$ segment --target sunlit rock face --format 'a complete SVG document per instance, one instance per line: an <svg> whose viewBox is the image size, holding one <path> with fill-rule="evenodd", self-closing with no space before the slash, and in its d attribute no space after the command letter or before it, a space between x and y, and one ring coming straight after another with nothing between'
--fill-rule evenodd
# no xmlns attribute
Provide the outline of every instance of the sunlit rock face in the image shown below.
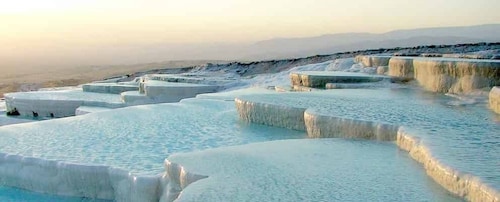
<svg viewBox="0 0 500 202"><path fill-rule="evenodd" d="M492 87L493 86L500 85L500 61L492 60L481 60L459 59L435 58L415 58L413 62L414 70L414 75L419 84L427 90L434 92L445 93L467 93L475 90Z"/></svg>
<svg viewBox="0 0 500 202"><path fill-rule="evenodd" d="M260 103L248 101L236 98L235 100L236 106L240 119L245 120L249 122L256 123L285 128L304 131L305 130L304 119L304 112L306 108L284 106L282 105L276 105L264 103Z"/></svg>
<svg viewBox="0 0 500 202"><path fill-rule="evenodd" d="M384 66L388 66L391 56L386 56L368 55L360 55L355 57L355 62L360 63L365 67L373 67Z"/></svg>
<svg viewBox="0 0 500 202"><path fill-rule="evenodd" d="M367 121L344 118L325 115L318 113L314 110L309 110L304 113L304 119L308 136L312 138L332 138L336 137L345 138L359 138L375 140L391 141L395 140L398 126Z"/></svg>
<svg viewBox="0 0 500 202"><path fill-rule="evenodd" d="M359 83L376 82L384 80L388 80L389 78L384 76L378 75L370 75L362 73L341 72L319 71L313 72L315 71L306 71L302 72L295 72L290 74L291 80L293 86L301 86L317 88L325 88L327 83Z"/></svg>
<svg viewBox="0 0 500 202"><path fill-rule="evenodd" d="M500 114L500 87L496 86L497 87L493 87L489 94L489 105L492 110L497 113Z"/></svg>
<svg viewBox="0 0 500 202"><path fill-rule="evenodd" d="M400 78L405 79L413 79L414 77L413 58L409 57L394 57L390 59L389 64L388 75L391 76Z"/></svg>
<svg viewBox="0 0 500 202"><path fill-rule="evenodd" d="M380 75L385 75L388 70L388 66L380 66L378 67L377 68L376 73Z"/></svg>

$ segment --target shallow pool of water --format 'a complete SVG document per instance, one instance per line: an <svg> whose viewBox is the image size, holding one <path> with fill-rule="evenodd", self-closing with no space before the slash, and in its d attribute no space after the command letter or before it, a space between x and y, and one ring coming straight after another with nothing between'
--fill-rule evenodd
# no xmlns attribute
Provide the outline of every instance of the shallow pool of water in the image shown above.
<svg viewBox="0 0 500 202"><path fill-rule="evenodd" d="M306 138L304 132L244 123L239 120L232 101L226 101L203 99L188 99L178 103L140 106L125 108L73 117L45 121L41 123L30 123L0 127L0 152L53 160L58 160L86 164L95 164L106 165L124 169L137 174L148 174L155 175L163 172L163 160L171 154L177 152L186 152L218 147L281 139L296 138Z"/></svg>
<svg viewBox="0 0 500 202"><path fill-rule="evenodd" d="M400 151L394 143L362 140L326 139L319 139L283 140L214 149L183 154L175 154L169 157L169 161L181 165L188 172L208 176L187 186L177 201L224 201L228 199L235 201L462 201L449 193L428 177L419 164L411 159L406 152Z"/></svg>
<svg viewBox="0 0 500 202"><path fill-rule="evenodd" d="M108 202L105 200L89 199L85 198L71 197L59 196L42 194L14 188L9 187L5 187L0 185L0 201L7 202Z"/></svg>
<svg viewBox="0 0 500 202"><path fill-rule="evenodd" d="M265 103L309 108L307 109L316 114L402 126L413 135L422 138L426 146L430 148L434 156L443 163L459 171L469 173L479 177L485 182L500 190L500 168L500 152L500 125L497 115L487 109L486 104L482 102L462 105L450 104L455 102L455 98L443 95L423 92L418 90L407 88L397 88L393 89L367 89L331 90L307 93L289 93L254 95L242 95L241 99Z"/></svg>

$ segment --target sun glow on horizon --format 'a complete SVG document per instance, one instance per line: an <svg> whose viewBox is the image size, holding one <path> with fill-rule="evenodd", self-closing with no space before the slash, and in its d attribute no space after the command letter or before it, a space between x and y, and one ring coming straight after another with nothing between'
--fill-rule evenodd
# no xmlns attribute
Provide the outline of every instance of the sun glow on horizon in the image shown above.
<svg viewBox="0 0 500 202"><path fill-rule="evenodd" d="M382 0L376 3L368 0L339 1L323 0L298 1L294 0L276 0L272 1L258 0L216 0L212 1L198 0L148 0L142 1L120 0L0 0L0 36L10 35L16 38L30 37L31 33L42 39L47 36L59 37L63 34L70 38L86 33L104 32L111 33L124 40L139 40L141 34L144 38L157 39L145 41L164 41L169 43L230 42L249 42L278 37L302 37L344 32L370 32L379 33L399 29L442 26L452 26L495 23L500 22L500 14L495 10L500 6L500 2L490 2L486 0L479 0L471 5L462 0L455 1L451 4L445 0L427 0L407 2L392 0ZM96 37L92 37L86 41L102 41ZM482 15L473 16L474 10Z"/></svg>
<svg viewBox="0 0 500 202"><path fill-rule="evenodd" d="M96 3L96 1L90 1L92 0L87 1L59 0L42 0L38 1L34 0L17 0L13 1L9 0L0 0L0 14L25 14L45 12L45 13L52 12L61 12L68 11L72 9L76 9L81 6L87 5L91 5L92 3Z"/></svg>
<svg viewBox="0 0 500 202"><path fill-rule="evenodd" d="M106 50L109 55L121 51L132 54L138 50L144 51L145 47L168 45L182 50L184 44L212 44L247 45L263 40L278 38L306 37L337 33L358 32L380 33L400 29L408 29L428 27L459 26L500 23L500 1L480 0L473 2L462 0L424 0L414 1L382 0L375 2L368 0L352 0L348 1L332 0L200 0L146 0L142 1L130 0L0 0L0 63L7 61L25 61L27 56L32 56L37 59L51 57L56 61L62 57L67 58L71 55L82 58L80 54L85 55L91 53L101 57L100 51ZM197 50L184 50L190 53Z"/></svg>

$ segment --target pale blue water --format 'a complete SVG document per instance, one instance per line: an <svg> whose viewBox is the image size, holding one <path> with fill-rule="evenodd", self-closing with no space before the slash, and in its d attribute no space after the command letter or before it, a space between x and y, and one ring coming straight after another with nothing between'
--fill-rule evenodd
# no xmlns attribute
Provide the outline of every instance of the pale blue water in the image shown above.
<svg viewBox="0 0 500 202"><path fill-rule="evenodd" d="M9 93L4 96L18 99L41 100L55 100L59 101L70 100L76 100L90 102L98 102L117 103L121 103L121 99L120 95L112 94L108 94L88 92L84 92L80 89L75 90L71 90L49 91L39 91L27 92Z"/></svg>
<svg viewBox="0 0 500 202"><path fill-rule="evenodd" d="M15 124L24 123L35 121L35 120L22 117L15 117L7 116L5 111L0 111L0 126Z"/></svg>
<svg viewBox="0 0 500 202"><path fill-rule="evenodd" d="M192 151L218 147L289 138L306 138L305 133L291 130L257 125L250 125L239 121L233 102L228 101L197 99L188 99L178 103L147 105L118 109L106 112L100 112L81 116L45 121L41 123L32 123L0 127L0 151L6 153L87 164L98 164L111 166L124 169L137 174L148 174L155 175L164 171L163 160L172 153Z"/></svg>
<svg viewBox="0 0 500 202"><path fill-rule="evenodd" d="M303 132L243 123L238 120L233 101L198 99L188 99L178 103L138 106L80 116L47 121L0 127L0 152L87 164L101 164L125 169L138 174L157 174L164 171L162 161L173 153L180 152L200 151L205 149L292 138L306 138ZM495 116L481 104L476 105L454 106L448 104L454 98L408 89L385 89L381 90L337 90L307 93L285 93L254 96L243 95L247 98L273 103L310 106L319 113L332 114L344 117L402 125L424 138L425 144L429 146L437 158L447 165L464 172L468 172L480 177L488 183L498 188L500 172L498 168L500 156L500 127ZM14 190L0 193L15 193L4 196L24 197L25 193ZM419 174L405 177L420 179ZM223 96L221 99L231 99L231 94ZM416 162L415 169L423 169ZM398 165L404 161L394 160ZM388 163L384 160L380 166Z"/></svg>
<svg viewBox="0 0 500 202"><path fill-rule="evenodd" d="M9 187L5 187L0 185L0 201L5 202L106 202L106 200L101 200L84 198L72 197L59 196L42 194L14 188Z"/></svg>
<svg viewBox="0 0 500 202"><path fill-rule="evenodd" d="M281 140L231 147L220 148L183 154L175 154L169 157L170 161L180 165L189 172L209 176L190 185L182 193L178 201L244 201L462 201L450 194L428 177L419 164L411 159L406 152L397 149L397 146L389 142L335 139L324 139Z"/></svg>
<svg viewBox="0 0 500 202"><path fill-rule="evenodd" d="M497 115L487 109L486 103L481 103L466 105L452 105L457 99L443 95L423 92L418 90L406 88L396 88L394 89L366 89L332 90L308 93L289 93L240 96L245 100L252 100L260 102L292 106L308 107L314 113L333 116L402 126L413 135L423 138L424 144L429 147L436 158L443 163L459 171L469 173L479 177L485 182L500 190L500 123Z"/></svg>

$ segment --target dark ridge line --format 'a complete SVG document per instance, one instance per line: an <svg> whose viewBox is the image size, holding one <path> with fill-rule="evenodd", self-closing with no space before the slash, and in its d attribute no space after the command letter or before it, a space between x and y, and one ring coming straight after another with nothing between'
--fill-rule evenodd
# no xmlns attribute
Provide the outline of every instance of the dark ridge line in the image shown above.
<svg viewBox="0 0 500 202"><path fill-rule="evenodd" d="M124 75L125 78L118 81L128 81L136 77L148 74L177 74L190 72L196 69L202 69L208 71L218 71L222 69L230 70L230 67L237 66L243 70L234 72L242 76L248 76L265 73L274 73L289 69L293 67L310 64L325 62L331 60L342 58L354 57L358 55L365 55L380 54L384 53L389 54L393 54L402 51L407 51L403 54L442 53L444 51L440 49L461 48L460 50L446 50L446 53L454 54L455 53L464 53L469 52L464 49L485 46L481 51L485 50L500 49L500 42L481 42L479 43L464 43L449 45L444 44L438 45L425 45L410 47L402 47L386 48L370 49L351 51L339 52L331 54L317 55L299 58L281 59L257 61L243 62L238 61L226 63L208 63L204 65L182 67L180 68L166 68L156 69ZM249 70L256 70L251 66L260 65L276 65L280 63L285 63L273 71L273 69L261 69L260 71L252 72Z"/></svg>

